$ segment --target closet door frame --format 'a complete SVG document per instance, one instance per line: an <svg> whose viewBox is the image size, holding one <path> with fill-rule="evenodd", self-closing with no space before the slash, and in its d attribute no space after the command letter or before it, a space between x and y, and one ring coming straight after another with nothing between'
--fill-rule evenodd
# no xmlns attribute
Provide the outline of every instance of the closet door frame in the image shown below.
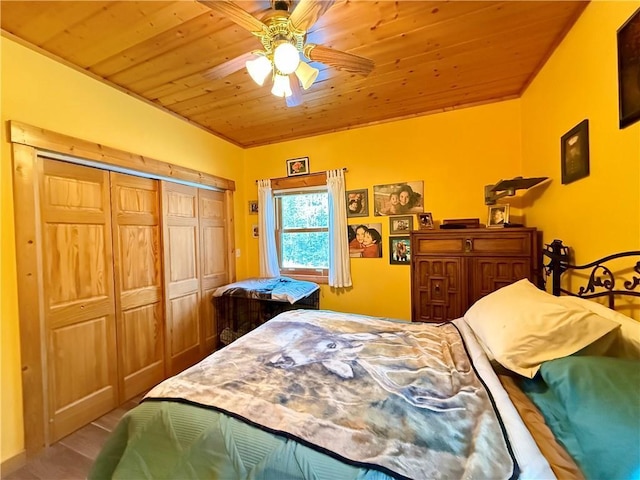
<svg viewBox="0 0 640 480"><path fill-rule="evenodd" d="M49 413L47 403L48 394L45 380L47 373L45 364L43 303L42 236L39 217L39 192L37 165L39 156L145 177L190 184L203 188L225 191L228 202L228 261L230 282L235 281L235 248L233 210L234 181L201 172L162 161L35 127L21 122L9 121L9 140L12 144L13 162L12 166L16 249L16 259L20 340L25 451L28 457L34 455L50 445L50 434L47 420Z"/></svg>

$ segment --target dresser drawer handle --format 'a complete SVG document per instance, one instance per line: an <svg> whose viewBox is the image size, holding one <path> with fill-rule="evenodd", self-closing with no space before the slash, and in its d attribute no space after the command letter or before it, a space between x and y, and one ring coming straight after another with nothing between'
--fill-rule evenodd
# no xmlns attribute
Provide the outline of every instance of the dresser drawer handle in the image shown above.
<svg viewBox="0 0 640 480"><path fill-rule="evenodd" d="M473 240L471 239L465 239L465 252L471 252L473 249Z"/></svg>

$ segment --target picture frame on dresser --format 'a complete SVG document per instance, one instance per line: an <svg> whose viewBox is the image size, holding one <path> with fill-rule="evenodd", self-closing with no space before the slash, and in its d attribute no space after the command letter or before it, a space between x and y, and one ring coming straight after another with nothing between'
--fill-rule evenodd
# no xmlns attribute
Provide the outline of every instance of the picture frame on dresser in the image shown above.
<svg viewBox="0 0 640 480"><path fill-rule="evenodd" d="M434 229L433 217L431 212L424 212L426 213L422 213L418 214L419 220L419 228L422 229Z"/></svg>
<svg viewBox="0 0 640 480"><path fill-rule="evenodd" d="M505 224L509 223L509 204L503 205L497 205L489 206L488 213L487 228L502 228Z"/></svg>

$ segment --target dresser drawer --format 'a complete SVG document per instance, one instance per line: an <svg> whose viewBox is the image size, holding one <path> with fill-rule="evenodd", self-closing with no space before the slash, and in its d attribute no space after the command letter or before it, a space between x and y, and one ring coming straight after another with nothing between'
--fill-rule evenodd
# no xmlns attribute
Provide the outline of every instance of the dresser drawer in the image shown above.
<svg viewBox="0 0 640 480"><path fill-rule="evenodd" d="M501 235L489 236L471 236L467 239L471 241L469 253L476 253L507 254L511 255L524 254L529 255L531 251L531 235L527 234L517 234L505 233Z"/></svg>
<svg viewBox="0 0 640 480"><path fill-rule="evenodd" d="M525 230L502 230L483 229L481 230L459 230L455 232L448 231L446 232L438 231L426 233L413 233L411 249L413 255L451 254L472 255L484 254L499 255L530 255L531 251L534 232Z"/></svg>
<svg viewBox="0 0 640 480"><path fill-rule="evenodd" d="M415 245L412 245L412 252L414 255L440 253L464 253L464 238L461 236L451 237L453 236L414 236Z"/></svg>

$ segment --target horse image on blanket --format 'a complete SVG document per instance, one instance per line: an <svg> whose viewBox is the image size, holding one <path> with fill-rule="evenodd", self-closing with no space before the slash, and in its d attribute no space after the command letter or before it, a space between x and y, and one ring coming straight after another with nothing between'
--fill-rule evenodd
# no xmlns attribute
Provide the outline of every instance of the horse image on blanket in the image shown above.
<svg viewBox="0 0 640 480"><path fill-rule="evenodd" d="M493 478L510 478L514 470L514 463L487 392L472 368L459 333L453 325L432 326L320 311L290 311L280 315L183 373L161 384L149 393L148 397L179 397L210 406L316 446L358 464L379 466L384 471L400 478L460 478L474 472Z"/></svg>

